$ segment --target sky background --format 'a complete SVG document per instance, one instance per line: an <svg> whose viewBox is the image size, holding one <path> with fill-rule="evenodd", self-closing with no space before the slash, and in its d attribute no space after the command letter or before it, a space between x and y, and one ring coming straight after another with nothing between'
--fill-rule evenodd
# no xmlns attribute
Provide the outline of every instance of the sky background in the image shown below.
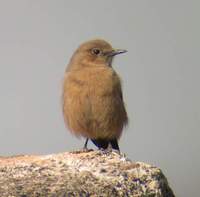
<svg viewBox="0 0 200 197"><path fill-rule="evenodd" d="M128 0L124 1L110 0L93 1L89 0L80 1L50 0L20 0L16 1L6 0L0 0L0 134L0 156L6 156L20 154L48 154L73 150L81 148L84 143L84 139L77 139L66 130L63 119L61 105L62 83L65 68L74 50L83 42L95 38L102 38L107 40L116 48L128 49L128 53L116 57L113 66L122 78L123 84L124 99L126 104L130 123L128 128L124 132L120 141L121 151L134 161L143 161L157 166L162 169L176 195L183 197L194 197L199 195L200 163L200 86L200 35L199 11L200 2L193 0L189 1L183 0L164 1L154 0ZM90 142L89 147L94 148Z"/></svg>

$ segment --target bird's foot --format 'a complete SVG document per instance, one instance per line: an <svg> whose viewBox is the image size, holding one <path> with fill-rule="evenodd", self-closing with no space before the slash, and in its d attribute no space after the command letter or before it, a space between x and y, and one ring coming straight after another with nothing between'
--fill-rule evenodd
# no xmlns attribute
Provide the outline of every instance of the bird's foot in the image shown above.
<svg viewBox="0 0 200 197"><path fill-rule="evenodd" d="M83 149L72 151L70 152L76 154L82 153L86 153L88 152L95 151L93 149L83 148Z"/></svg>
<svg viewBox="0 0 200 197"><path fill-rule="evenodd" d="M99 150L101 154L108 155L112 153L120 155L120 151L115 149L112 149L112 147L108 146L109 147L105 149L101 148Z"/></svg>
<svg viewBox="0 0 200 197"><path fill-rule="evenodd" d="M82 150L82 152L88 152L95 151L93 149L89 149L84 147Z"/></svg>
<svg viewBox="0 0 200 197"><path fill-rule="evenodd" d="M122 154L121 154L120 150L114 149L112 149L112 152L115 154L120 155L124 155Z"/></svg>
<svg viewBox="0 0 200 197"><path fill-rule="evenodd" d="M112 149L107 149L109 148L105 149L101 148L99 150L101 154L106 154L106 155L111 153L112 151Z"/></svg>

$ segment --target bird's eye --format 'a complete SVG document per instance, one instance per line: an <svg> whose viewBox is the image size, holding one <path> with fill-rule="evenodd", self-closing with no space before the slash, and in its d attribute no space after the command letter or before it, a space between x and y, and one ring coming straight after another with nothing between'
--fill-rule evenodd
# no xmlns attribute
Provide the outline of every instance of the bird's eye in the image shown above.
<svg viewBox="0 0 200 197"><path fill-rule="evenodd" d="M97 48L93 48L92 51L93 54L98 55L101 53L101 50Z"/></svg>

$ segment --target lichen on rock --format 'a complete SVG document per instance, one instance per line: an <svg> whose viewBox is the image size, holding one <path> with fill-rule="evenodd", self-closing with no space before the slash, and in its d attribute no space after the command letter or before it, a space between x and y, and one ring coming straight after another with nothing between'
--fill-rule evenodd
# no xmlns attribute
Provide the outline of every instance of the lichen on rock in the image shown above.
<svg viewBox="0 0 200 197"><path fill-rule="evenodd" d="M114 196L157 197L174 197L174 195L168 184L167 180L159 168L151 165L140 162L132 162L123 155L121 155L113 151L108 152L96 151L76 151L74 152L70 152L41 156L27 156L5 157L0 157L0 197L6 197L10 196L15 197L24 197L49 196L54 197L83 196L91 197L100 196L106 196L110 197Z"/></svg>

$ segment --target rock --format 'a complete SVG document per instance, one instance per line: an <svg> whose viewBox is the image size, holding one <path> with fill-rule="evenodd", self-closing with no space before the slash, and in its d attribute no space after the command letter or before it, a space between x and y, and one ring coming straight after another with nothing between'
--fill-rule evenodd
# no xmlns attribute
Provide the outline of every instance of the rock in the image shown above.
<svg viewBox="0 0 200 197"><path fill-rule="evenodd" d="M110 197L114 196L157 197L173 197L174 195L168 184L167 180L161 171L161 170L151 165L140 162L131 162L130 160L114 151L107 152L97 151L89 151L85 152L77 151L41 156L30 156L0 157L0 197L16 197L34 197L38 196L47 197L45 196L58 197L78 196L85 197L106 196Z"/></svg>

